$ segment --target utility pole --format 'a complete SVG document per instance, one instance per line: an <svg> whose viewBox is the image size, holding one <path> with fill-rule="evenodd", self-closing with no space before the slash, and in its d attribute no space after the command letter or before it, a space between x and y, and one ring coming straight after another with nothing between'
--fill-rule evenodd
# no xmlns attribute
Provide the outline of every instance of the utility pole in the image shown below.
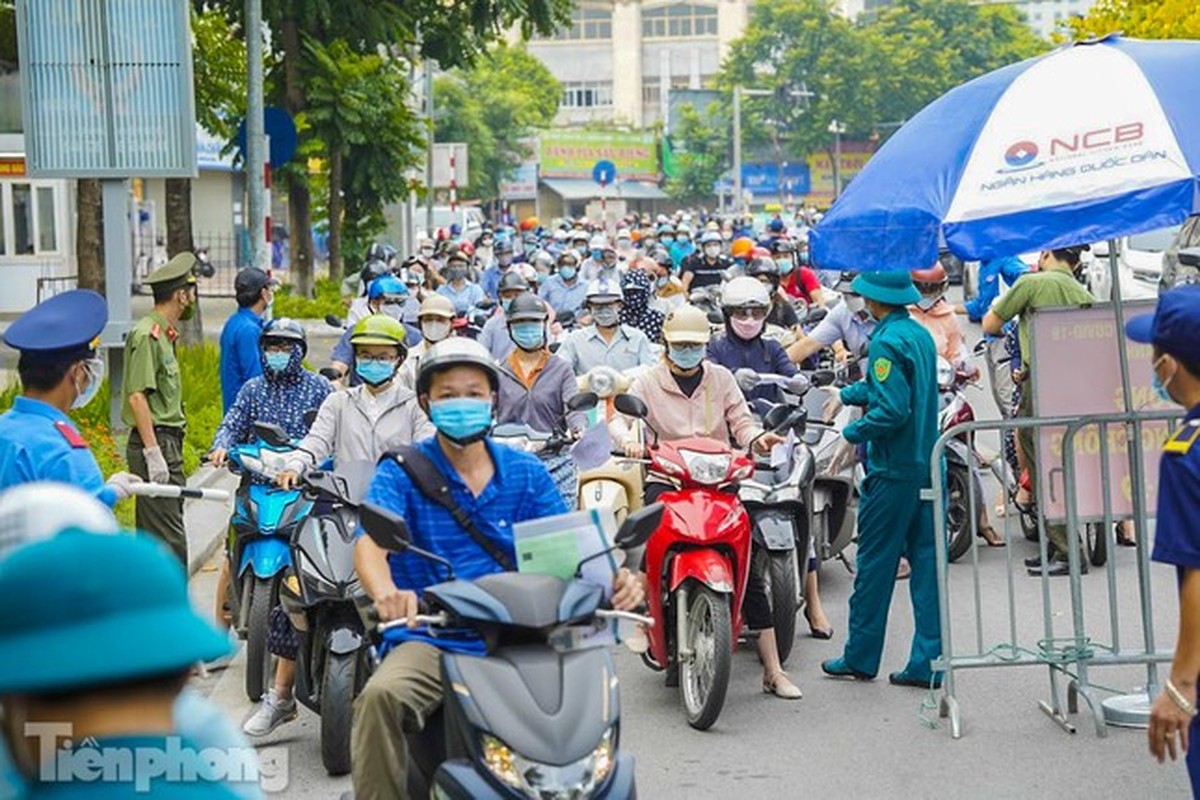
<svg viewBox="0 0 1200 800"><path fill-rule="evenodd" d="M251 266L268 269L270 265L268 220L269 210L266 206L266 162L264 120L264 79L262 25L262 0L246 0L245 5L248 79L245 173L248 205L247 226L249 234L249 261Z"/></svg>
<svg viewBox="0 0 1200 800"><path fill-rule="evenodd" d="M428 122L427 137L425 181L426 187L426 219L425 228L427 237L434 238L434 148L435 143L434 126L433 67L433 61L427 58L424 63L425 110Z"/></svg>
<svg viewBox="0 0 1200 800"><path fill-rule="evenodd" d="M733 200L731 205L735 214L740 213L742 206L742 171L741 167L742 157L741 108L742 87L740 85L734 85L733 90Z"/></svg>
<svg viewBox="0 0 1200 800"><path fill-rule="evenodd" d="M835 119L831 123L828 130L834 137L833 167L834 197L835 202L840 196L842 187L840 170L841 168L841 136L845 133L846 129L844 124L840 123Z"/></svg>

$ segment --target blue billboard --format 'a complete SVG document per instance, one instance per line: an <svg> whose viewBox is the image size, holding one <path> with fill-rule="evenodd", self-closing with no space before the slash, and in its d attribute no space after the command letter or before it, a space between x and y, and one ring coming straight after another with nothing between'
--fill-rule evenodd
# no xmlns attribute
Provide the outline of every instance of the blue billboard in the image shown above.
<svg viewBox="0 0 1200 800"><path fill-rule="evenodd" d="M754 162L742 164L742 180L743 190L757 197L803 196L811 192L811 179L809 167L806 162L788 162L784 165L773 163ZM714 186L714 192L727 193L733 190L731 176L724 176Z"/></svg>

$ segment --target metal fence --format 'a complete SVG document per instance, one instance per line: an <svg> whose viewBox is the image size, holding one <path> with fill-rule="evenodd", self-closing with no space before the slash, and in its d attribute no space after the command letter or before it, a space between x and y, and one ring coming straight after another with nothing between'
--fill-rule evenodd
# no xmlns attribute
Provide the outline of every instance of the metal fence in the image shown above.
<svg viewBox="0 0 1200 800"><path fill-rule="evenodd" d="M1096 692L1102 688L1091 679L1090 670L1100 666L1145 665L1147 695L1154 697L1158 683L1156 663L1171 661L1173 652L1156 648L1152 605L1145 500L1143 429L1144 423L1178 420L1177 412L1132 412L1079 417L1025 418L964 423L945 431L934 446L930 497L933 501L937 542L946 542L948 493L945 489L943 455L951 439L993 430L1000 435L1021 429L1065 428L1061 455L1069 562L1066 629L1054 619L1063 612L1064 599L1043 570L1040 580L1042 621L1040 638L1022 640L1018 622L1018 589L1014 571L1025 569L1011 546L1005 549L1005 598L985 596L981 578L979 548L972 547L969 564L954 566L954 571L969 569L968 591L973 602L967 614L961 605L955 610L973 622L973 631L955 625L951 610L962 597L953 591L947 547L936 547L942 656L933 667L944 672L939 714L948 720L953 738L962 736L962 715L957 690L958 670L1047 666L1050 698L1038 704L1042 711L1067 732L1076 731L1067 714L1078 713L1078 698L1083 698L1094 721L1097 736L1106 736L1107 726ZM1106 625L1090 626L1085 609L1094 616L1099 604L1085 605L1082 567L1087 556L1080 548L1080 528L1086 522L1078 513L1076 469L1077 440L1083 431L1098 432L1102 486L1112 486L1109 463L1110 430L1114 426L1124 430L1129 457L1130 485L1136 536L1137 601L1141 644L1131 642L1136 636L1123 635L1118 603L1130 603L1132 592L1119 593L1116 558L1106 557L1104 591L1093 585L1090 600L1107 593ZM1111 496L1105 492L1103 519L1095 520L1106 554L1115 552L1114 516ZM975 492L967 491L972 540L976 539L980 513ZM1046 520L1040 513L1037 522L1041 562L1048 564ZM1045 508L1042 480L1036 484L1038 508ZM1012 515L1004 515L1004 535L1008 542ZM962 576L959 572L955 580L961 590Z"/></svg>

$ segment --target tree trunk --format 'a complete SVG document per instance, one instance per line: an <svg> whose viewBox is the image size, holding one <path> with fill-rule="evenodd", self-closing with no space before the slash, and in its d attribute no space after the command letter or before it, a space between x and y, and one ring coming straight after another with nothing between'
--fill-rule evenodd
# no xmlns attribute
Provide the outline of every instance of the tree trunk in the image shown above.
<svg viewBox="0 0 1200 800"><path fill-rule="evenodd" d="M288 187L290 222L290 250L292 286L297 295L311 298L313 294L313 249L311 215L311 199L306 166L300 163L288 177ZM299 73L299 62L303 58L298 21L295 17L286 17L281 24L281 42L283 50L286 110L295 117L307 110L307 101Z"/></svg>
<svg viewBox="0 0 1200 800"><path fill-rule="evenodd" d="M180 253L195 251L192 226L192 200L190 179L182 178L170 178L165 180L167 236L168 259ZM203 342L203 329L201 307L197 296L196 311L193 318L178 325L183 344L194 345Z"/></svg>
<svg viewBox="0 0 1200 800"><path fill-rule="evenodd" d="M328 224L329 275L331 278L343 275L341 258L344 209L342 195L343 171L343 155L335 149L330 155L329 177Z"/></svg>
<svg viewBox="0 0 1200 800"><path fill-rule="evenodd" d="M77 261L77 284L79 288L92 290L102 294L106 292L105 279L103 228L102 193L101 182L97 179L80 179L77 183L77 229L76 233Z"/></svg>

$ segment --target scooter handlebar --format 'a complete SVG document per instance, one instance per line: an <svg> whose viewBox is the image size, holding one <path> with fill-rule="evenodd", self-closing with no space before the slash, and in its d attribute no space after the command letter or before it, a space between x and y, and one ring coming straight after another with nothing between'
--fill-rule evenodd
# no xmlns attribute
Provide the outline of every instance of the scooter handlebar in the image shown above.
<svg viewBox="0 0 1200 800"><path fill-rule="evenodd" d="M419 614L412 618L404 617L386 622L382 622L377 626L377 630L381 633L391 629L409 626L410 619L415 622L418 626L424 625L438 627L445 627L449 622L449 617L445 612L432 615L425 615Z"/></svg>
<svg viewBox="0 0 1200 800"><path fill-rule="evenodd" d="M596 617L603 619L627 620L642 624L647 627L652 627L656 624L654 618L628 611L621 611L609 609L597 609L595 613Z"/></svg>

